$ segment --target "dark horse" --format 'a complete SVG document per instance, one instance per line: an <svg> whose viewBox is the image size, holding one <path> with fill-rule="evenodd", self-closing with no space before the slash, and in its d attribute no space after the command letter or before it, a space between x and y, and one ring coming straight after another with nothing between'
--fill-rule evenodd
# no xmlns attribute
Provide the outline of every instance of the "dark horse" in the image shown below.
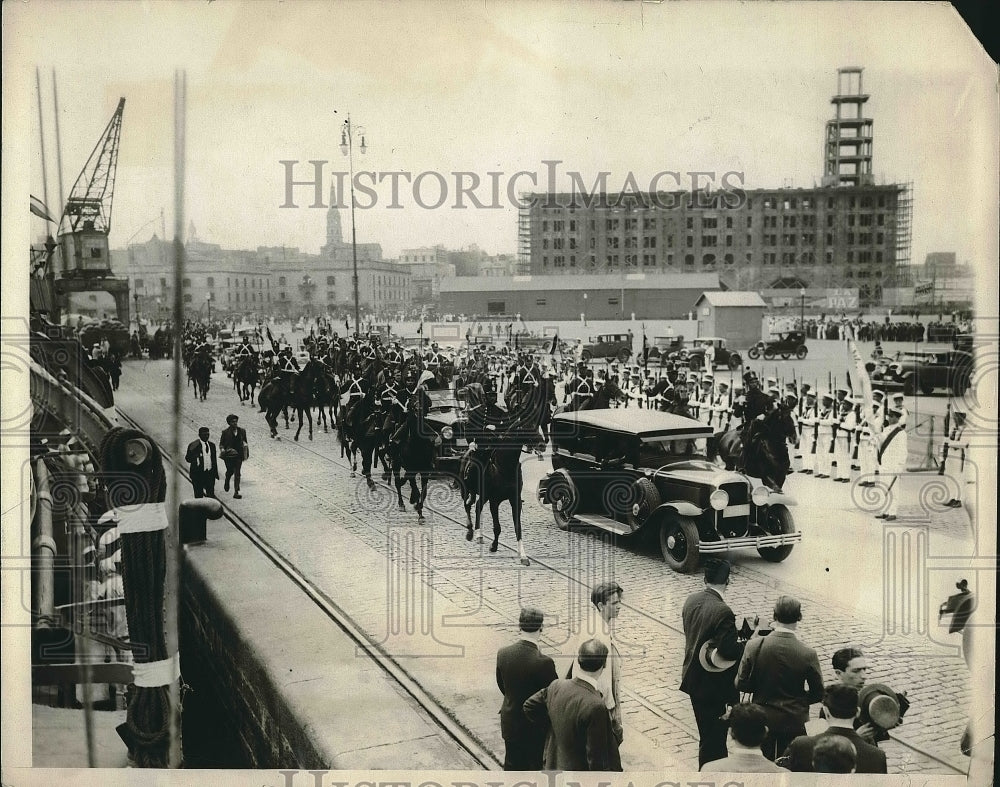
<svg viewBox="0 0 1000 787"><path fill-rule="evenodd" d="M351 462L351 478L356 477L357 467L356 453L360 452L362 459L362 472L369 488L375 488L375 483L371 477L372 460L379 436L383 415L377 406L375 398L374 388L370 387L363 397L348 407L342 406L337 415L337 435L342 447L342 455L348 456Z"/></svg>
<svg viewBox="0 0 1000 787"><path fill-rule="evenodd" d="M493 540L490 547L491 552L497 552L501 527L499 521L499 505L505 501L510 503L519 557L522 565L530 565L522 540L521 517L521 498L523 483L521 467L521 454L523 445L535 446L538 441L538 428L542 411L536 396L521 398L519 409L507 417L491 436L484 437L474 453L470 448L461 459L459 481L467 516L468 527L466 539L472 542L475 530L480 530L482 508L489 502L493 523ZM476 507L474 524L471 514L473 502Z"/></svg>
<svg viewBox="0 0 1000 787"><path fill-rule="evenodd" d="M401 489L408 482L410 486L410 504L415 507L420 522L424 521L423 510L428 484L436 463L436 455L435 434L425 424L420 414L408 412L405 431L398 445L390 445L388 451L391 461L391 470L394 478L399 511L405 510ZM417 479L420 475L420 485L418 490Z"/></svg>
<svg viewBox="0 0 1000 787"><path fill-rule="evenodd" d="M729 469L737 469L750 476L760 478L764 484L773 489L780 491L789 471L788 441L794 441L797 435L795 425L789 410L784 407L778 407L766 415L762 421L752 421L749 425L748 438L745 447L741 430L731 430L718 437L719 454Z"/></svg>
<svg viewBox="0 0 1000 787"><path fill-rule="evenodd" d="M204 355L196 354L191 360L188 369L188 377L194 384L195 399L200 396L201 401L205 401L210 385L212 366L212 360Z"/></svg>
<svg viewBox="0 0 1000 787"><path fill-rule="evenodd" d="M247 400L253 406L255 393L260 377L258 361L254 356L247 354L240 359L233 372L234 385L240 399L241 405Z"/></svg>
<svg viewBox="0 0 1000 787"><path fill-rule="evenodd" d="M270 429L271 438L277 438L277 420L279 415L287 405L289 400L290 383L285 374L274 374L262 387L258 396L258 404L261 412L265 414L265 419Z"/></svg>
<svg viewBox="0 0 1000 787"><path fill-rule="evenodd" d="M315 359L311 359L299 374L295 376L290 385L289 394L289 403L295 407L298 423L294 439L298 441L303 425L303 416L308 420L309 426L308 439L313 440L313 421L311 411L312 406L319 406L321 414L330 396L329 383L326 372L321 362Z"/></svg>

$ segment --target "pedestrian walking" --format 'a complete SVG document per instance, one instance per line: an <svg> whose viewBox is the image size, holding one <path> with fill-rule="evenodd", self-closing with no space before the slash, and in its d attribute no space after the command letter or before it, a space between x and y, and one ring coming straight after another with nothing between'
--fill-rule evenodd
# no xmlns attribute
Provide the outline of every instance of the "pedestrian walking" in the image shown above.
<svg viewBox="0 0 1000 787"><path fill-rule="evenodd" d="M801 605L798 599L786 595L780 597L774 607L772 632L766 636L755 636L747 644L738 670L737 687L740 692L752 693L752 703L762 707L766 716L768 732L762 747L763 755L772 761L784 751L794 738L806 734L806 722L809 718L810 705L823 699L824 688L817 652L799 641L796 634L797 623L802 619Z"/></svg>
<svg viewBox="0 0 1000 787"><path fill-rule="evenodd" d="M240 489L242 464L249 458L249 451L246 431L238 425L238 415L230 414L227 418L227 429L223 431L220 440L221 456L226 467L226 472L224 482L224 490L229 492L231 479L233 481L234 499L241 499Z"/></svg>
<svg viewBox="0 0 1000 787"><path fill-rule="evenodd" d="M728 757L707 763L701 768L701 772L768 773L787 772L787 769L780 767L762 755L761 746L768 732L767 719L763 709L757 705L749 703L742 703L731 708L728 720L729 731L727 743Z"/></svg>
<svg viewBox="0 0 1000 787"><path fill-rule="evenodd" d="M497 653L496 680L503 697L500 713L501 732L505 745L504 771L533 771L542 769L546 730L530 724L524 714L523 706L527 699L558 678L553 659L539 652L539 639L543 625L544 617L541 611L532 607L525 607L520 611L519 622L520 635L517 642L502 648Z"/></svg>
<svg viewBox="0 0 1000 787"><path fill-rule="evenodd" d="M192 487L196 498L209 497L216 497L214 489L215 482L218 478L217 455L216 445L209 440L211 430L207 427L201 427L198 432L198 439L190 443L185 454L185 461L189 464Z"/></svg>
<svg viewBox="0 0 1000 787"><path fill-rule="evenodd" d="M682 610L685 649L680 690L689 695L699 733L699 768L709 762L727 757L726 737L727 729L724 719L728 706L738 703L738 695L735 684L736 666L743 653L743 646L739 641L734 614L725 601L725 593L729 583L731 567L727 560L710 559L705 562L703 589L688 596Z"/></svg>
<svg viewBox="0 0 1000 787"><path fill-rule="evenodd" d="M609 652L606 644L592 637L581 645L577 654L573 678L558 679L526 700L523 706L525 717L533 724L548 730L543 759L543 769L548 770L589 771L623 771L616 738L598 683L607 668Z"/></svg>

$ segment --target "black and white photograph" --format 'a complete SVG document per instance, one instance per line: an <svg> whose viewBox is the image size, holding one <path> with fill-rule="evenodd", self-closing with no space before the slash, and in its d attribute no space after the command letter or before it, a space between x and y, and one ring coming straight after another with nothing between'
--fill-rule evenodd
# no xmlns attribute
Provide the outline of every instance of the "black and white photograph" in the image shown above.
<svg viewBox="0 0 1000 787"><path fill-rule="evenodd" d="M991 784L994 771L1000 124L997 63L950 3L535 2L40 1L3 4L2 565L2 783L432 786L816 784L806 773L857 774L857 784Z"/></svg>

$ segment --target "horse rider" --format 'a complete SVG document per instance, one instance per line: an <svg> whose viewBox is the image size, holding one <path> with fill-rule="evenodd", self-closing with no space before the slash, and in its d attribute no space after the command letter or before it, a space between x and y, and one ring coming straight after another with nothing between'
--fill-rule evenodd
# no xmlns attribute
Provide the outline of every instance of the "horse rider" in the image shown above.
<svg viewBox="0 0 1000 787"><path fill-rule="evenodd" d="M368 381L362 375L359 361L355 360L351 365L349 372L349 378L341 396L341 404L344 409L344 417L345 423L349 421L357 404L363 400L368 390Z"/></svg>
<svg viewBox="0 0 1000 787"><path fill-rule="evenodd" d="M402 441L404 432L409 428L411 436L414 431L421 436L429 436L430 432L425 431L424 420L432 404L430 397L427 391L427 383L434 379L434 374L428 370L425 370L418 375L412 374L407 375L407 387L412 383L412 389L408 391L405 416L403 421L392 435L390 439L390 444L397 445Z"/></svg>
<svg viewBox="0 0 1000 787"><path fill-rule="evenodd" d="M759 378L753 371L749 371L744 374L744 383L746 387L744 400L734 408L734 414L738 415L742 421L743 467L747 456L747 448L753 434L754 424L762 420L774 407L774 400L761 390Z"/></svg>

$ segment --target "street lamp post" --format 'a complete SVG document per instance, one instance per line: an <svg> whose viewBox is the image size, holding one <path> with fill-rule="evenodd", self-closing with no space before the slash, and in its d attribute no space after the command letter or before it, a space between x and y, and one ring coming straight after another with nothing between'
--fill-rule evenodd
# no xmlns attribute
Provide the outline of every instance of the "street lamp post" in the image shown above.
<svg viewBox="0 0 1000 787"><path fill-rule="evenodd" d="M585 291L583 294L583 321L585 328L587 325L586 310L587 304L588 295Z"/></svg>
<svg viewBox="0 0 1000 787"><path fill-rule="evenodd" d="M207 293L206 292L207 315L207 319L209 323L211 320L211 292Z"/></svg>
<svg viewBox="0 0 1000 787"><path fill-rule="evenodd" d="M353 266L353 285L355 332L359 332L359 284L357 262L354 183L353 174L353 137L354 129L349 114L342 129L341 153L349 157L349 163L351 187L352 254ZM365 137L362 131L360 141L359 150L363 155L366 151Z"/></svg>
<svg viewBox="0 0 1000 787"><path fill-rule="evenodd" d="M800 289L800 330L805 331L804 313L805 289Z"/></svg>

